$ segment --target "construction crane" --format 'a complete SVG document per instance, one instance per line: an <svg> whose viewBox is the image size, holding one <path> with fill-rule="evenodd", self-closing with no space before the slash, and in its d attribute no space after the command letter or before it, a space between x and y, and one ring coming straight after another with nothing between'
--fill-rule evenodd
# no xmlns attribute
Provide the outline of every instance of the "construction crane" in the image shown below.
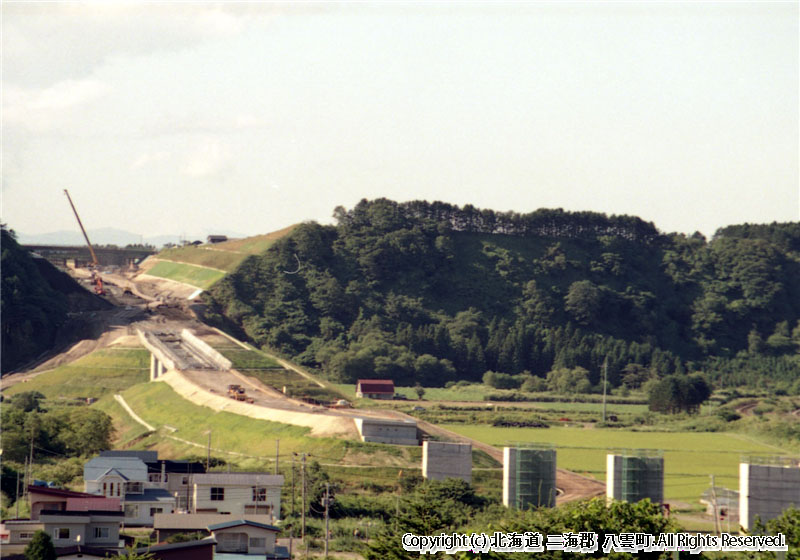
<svg viewBox="0 0 800 560"><path fill-rule="evenodd" d="M89 266L91 273L91 278L94 285L94 292L98 295L106 295L102 280L97 270L100 265L93 247L83 226L77 211L67 190L64 188L64 192L69 202L81 230L90 252L92 258L92 262Z"/></svg>

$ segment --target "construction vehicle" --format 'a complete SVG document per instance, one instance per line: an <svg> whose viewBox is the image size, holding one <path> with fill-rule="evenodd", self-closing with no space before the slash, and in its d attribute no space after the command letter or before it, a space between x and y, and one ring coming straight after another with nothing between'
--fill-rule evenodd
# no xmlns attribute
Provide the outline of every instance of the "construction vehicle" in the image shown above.
<svg viewBox="0 0 800 560"><path fill-rule="evenodd" d="M94 292L98 295L106 295L102 280L98 272L99 263L95 252L82 223L75 207L67 190L63 189L65 193L87 244L92 258L92 263L88 266L91 273L91 279L94 286Z"/></svg>

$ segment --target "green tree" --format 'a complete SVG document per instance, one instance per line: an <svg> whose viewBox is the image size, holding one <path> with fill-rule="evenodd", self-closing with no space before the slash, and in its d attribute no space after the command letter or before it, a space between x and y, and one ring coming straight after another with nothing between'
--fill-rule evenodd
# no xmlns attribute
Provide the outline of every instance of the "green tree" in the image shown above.
<svg viewBox="0 0 800 560"><path fill-rule="evenodd" d="M414 390L417 395L419 400L422 400L425 393L425 389L418 383L414 386Z"/></svg>
<svg viewBox="0 0 800 560"><path fill-rule="evenodd" d="M35 532L30 542L24 550L24 555L26 560L55 560L57 557L54 545L50 536L44 531L40 530Z"/></svg>
<svg viewBox="0 0 800 560"><path fill-rule="evenodd" d="M583 280L572 283L569 288L568 292L564 299L565 301L565 308L580 324L587 325L594 321L597 313L601 307L601 293L597 286L588 280Z"/></svg>

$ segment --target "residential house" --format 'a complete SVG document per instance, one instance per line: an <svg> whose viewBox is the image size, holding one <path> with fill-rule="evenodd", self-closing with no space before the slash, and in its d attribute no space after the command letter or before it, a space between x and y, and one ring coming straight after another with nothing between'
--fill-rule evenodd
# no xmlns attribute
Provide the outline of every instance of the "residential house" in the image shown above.
<svg viewBox="0 0 800 560"><path fill-rule="evenodd" d="M41 510L38 514L38 519L20 519L8 520L0 525L0 540L3 556L23 552L36 531L42 530L50 535L56 548L83 545L92 547L118 550L122 548L119 533L123 512L119 511L75 511Z"/></svg>
<svg viewBox="0 0 800 560"><path fill-rule="evenodd" d="M226 242L228 239L226 235L208 235L207 238L207 243L212 244L224 242Z"/></svg>
<svg viewBox="0 0 800 560"><path fill-rule="evenodd" d="M238 553L258 555L262 558L271 559L278 559L289 558L288 551L283 547L276 547L276 536L281 530L274 526L260 523L245 519L238 519L212 525L208 527L217 543L216 553Z"/></svg>
<svg viewBox="0 0 800 560"><path fill-rule="evenodd" d="M154 528L157 542L163 542L172 535L183 533L201 533L210 536L208 526L240 518L230 514L208 513L199 513L195 514L179 513L168 514L164 513L154 515ZM274 522L274 518L270 515L264 514L248 514L246 519L271 526Z"/></svg>
<svg viewBox="0 0 800 560"><path fill-rule="evenodd" d="M374 379L360 379L357 381L356 394L357 398L388 399L393 399L395 392L394 385L392 380Z"/></svg>
<svg viewBox="0 0 800 560"><path fill-rule="evenodd" d="M252 514L268 514L280 520L280 508L281 490L284 480L283 475L272 475L261 473L205 473L192 476L193 490L192 497L194 513L222 513L242 516Z"/></svg>
<svg viewBox="0 0 800 560"><path fill-rule="evenodd" d="M28 486L27 490L31 513L31 519L38 520L41 511L45 510L66 511L122 511L120 498L104 497L85 493L39 486Z"/></svg>
<svg viewBox="0 0 800 560"><path fill-rule="evenodd" d="M110 497L118 498L123 502L124 523L129 526L152 526L153 515L157 513L172 513L175 509L177 498L166 489L167 483L149 481L148 465L138 456L105 456L101 455L90 460L84 467L84 484L87 493Z"/></svg>
<svg viewBox="0 0 800 560"><path fill-rule="evenodd" d="M206 472L203 463L190 461L158 459L156 451L123 451L112 450L101 452L100 456L104 458L140 458L147 467L147 488L163 488L176 498L176 509L187 511L191 510L191 487L190 480L192 475Z"/></svg>

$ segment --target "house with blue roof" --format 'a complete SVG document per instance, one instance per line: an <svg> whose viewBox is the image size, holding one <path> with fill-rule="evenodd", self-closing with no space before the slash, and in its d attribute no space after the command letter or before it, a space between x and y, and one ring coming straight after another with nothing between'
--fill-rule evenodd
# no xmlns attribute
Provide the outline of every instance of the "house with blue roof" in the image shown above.
<svg viewBox="0 0 800 560"><path fill-rule="evenodd" d="M122 501L124 513L124 525L129 526L152 526L155 513L174 513L176 506L176 497L159 482L151 482L147 465L140 456L100 456L89 460L84 466L84 476L85 492L92 494L118 498Z"/></svg>

